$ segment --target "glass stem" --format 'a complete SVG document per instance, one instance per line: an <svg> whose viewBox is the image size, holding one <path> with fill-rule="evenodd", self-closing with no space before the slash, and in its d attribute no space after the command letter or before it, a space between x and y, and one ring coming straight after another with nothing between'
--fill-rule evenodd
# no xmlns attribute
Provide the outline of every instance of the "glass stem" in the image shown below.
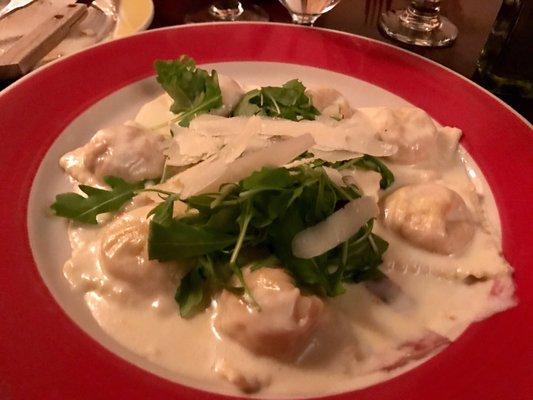
<svg viewBox="0 0 533 400"><path fill-rule="evenodd" d="M313 26L316 20L318 19L319 15L310 15L293 13L292 12L291 16L293 23L295 23L301 25L309 26Z"/></svg>
<svg viewBox="0 0 533 400"><path fill-rule="evenodd" d="M223 21L233 21L237 19L244 11L243 5L240 1L232 0L220 0L212 2L209 8L209 13L214 17Z"/></svg>
<svg viewBox="0 0 533 400"><path fill-rule="evenodd" d="M441 0L412 0L410 4L400 17L401 22L408 28L420 31L430 31L439 27L441 23L440 16L440 6Z"/></svg>

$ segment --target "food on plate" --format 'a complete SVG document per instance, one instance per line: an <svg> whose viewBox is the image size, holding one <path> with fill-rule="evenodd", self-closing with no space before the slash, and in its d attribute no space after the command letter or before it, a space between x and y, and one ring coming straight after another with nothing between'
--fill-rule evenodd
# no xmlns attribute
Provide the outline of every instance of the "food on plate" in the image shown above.
<svg viewBox="0 0 533 400"><path fill-rule="evenodd" d="M96 133L86 145L64 155L60 160L60 165L72 178L81 183L92 184L102 184L104 176L115 176L128 181L137 181L157 178L161 175L165 161L163 151L165 147L165 138L143 127L132 124L125 124L120 126L104 129Z"/></svg>
<svg viewBox="0 0 533 400"><path fill-rule="evenodd" d="M365 110L370 119L378 137L384 141L398 146L398 150L390 159L403 164L411 164L427 161L437 148L437 127L429 115L420 109L406 107L393 109L384 108L370 109Z"/></svg>
<svg viewBox="0 0 533 400"><path fill-rule="evenodd" d="M398 233L405 239L422 248L438 253L447 255L457 253L467 247L471 242L475 229L473 218L464 201L457 192L439 184L420 184L416 185L407 185L395 191L384 200L383 209L383 222L389 229Z"/></svg>
<svg viewBox="0 0 533 400"><path fill-rule="evenodd" d="M311 337L317 326L324 307L324 302L314 295L303 295L300 290L294 284L291 277L280 268L274 268L264 267L252 272L247 271L245 278L248 286L260 308L251 307L237 295L225 289L220 296L214 319L214 328L220 333L229 337L255 354L290 360L298 356L309 344Z"/></svg>
<svg viewBox="0 0 533 400"><path fill-rule="evenodd" d="M177 381L223 393L257 393L267 396L298 396L323 395L369 386L411 369L453 342L470 324L515 305L512 269L501 255L499 240L489 227L497 222L485 209L491 190L480 181L472 181L466 169L472 167L459 143L460 129L441 126L418 108L352 108L340 91L326 87L308 88L296 78L280 86L255 87L246 91L234 78L198 68L192 59L184 55L175 61L156 61L157 80L165 92L142 107L135 120L99 131L89 142L61 157L60 164L75 186L73 192L58 194L51 208L56 215L67 218L72 252L62 271L73 288L80 292L100 327L122 345L165 370Z"/></svg>
<svg viewBox="0 0 533 400"><path fill-rule="evenodd" d="M310 98L313 104L322 115L331 118L339 120L351 117L355 111L350 106L347 100L343 97L341 93L334 89L322 87L317 89L307 90L307 94Z"/></svg>

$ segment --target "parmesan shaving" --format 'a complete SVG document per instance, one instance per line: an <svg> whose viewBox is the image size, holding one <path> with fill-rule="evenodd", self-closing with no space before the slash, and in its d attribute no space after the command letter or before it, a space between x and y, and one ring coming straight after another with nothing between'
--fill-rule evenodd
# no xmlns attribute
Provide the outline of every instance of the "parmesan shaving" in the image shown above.
<svg viewBox="0 0 533 400"><path fill-rule="evenodd" d="M370 197L362 197L349 203L341 209L332 214L327 218L319 223L296 234L292 243L292 253L297 257L307 259L315 257L322 254L344 242L357 233L362 226L369 220L376 217L379 212L376 202Z"/></svg>

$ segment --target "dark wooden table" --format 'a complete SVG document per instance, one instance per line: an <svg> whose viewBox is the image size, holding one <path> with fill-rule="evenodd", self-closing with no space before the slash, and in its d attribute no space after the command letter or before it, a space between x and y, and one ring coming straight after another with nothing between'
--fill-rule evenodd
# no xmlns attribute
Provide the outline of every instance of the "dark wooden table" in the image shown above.
<svg viewBox="0 0 533 400"><path fill-rule="evenodd" d="M401 44L384 37L377 28L377 23L380 13L387 9L396 9L403 8L408 4L408 0L343 0L332 10L318 19L316 26L348 32L395 44L433 60L471 79L476 68L476 62L491 30L494 21L502 3L502 0L444 0L442 6L442 13L455 23L459 30L459 35L455 43L451 47L426 49ZM206 5L211 2L202 0L154 0L155 8L155 15L151 28L181 24L184 24L184 17L187 12ZM255 4L261 5L268 13L272 22L290 22L289 14L277 0L253 0ZM506 98L505 100L528 119L533 122L533 105L531 100L515 98Z"/></svg>

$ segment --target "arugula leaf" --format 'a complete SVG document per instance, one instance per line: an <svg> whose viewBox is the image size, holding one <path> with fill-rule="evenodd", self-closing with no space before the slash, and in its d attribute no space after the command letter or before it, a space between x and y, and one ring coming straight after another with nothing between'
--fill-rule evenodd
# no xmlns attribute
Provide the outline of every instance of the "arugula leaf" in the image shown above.
<svg viewBox="0 0 533 400"><path fill-rule="evenodd" d="M346 242L345 254L337 253L329 260L334 264L345 264L342 275L336 278L347 282L357 283L378 278L382 276L382 274L378 267L382 262L382 256L388 247L388 243L378 236L372 233L373 223L371 219L362 229ZM343 256L345 261L340 261Z"/></svg>
<svg viewBox="0 0 533 400"><path fill-rule="evenodd" d="M198 259L197 265L187 273L176 290L175 299L179 306L180 314L183 318L188 318L203 310L209 306L211 295L215 292L224 288L233 292L238 295L242 295L243 291L228 284L232 271L228 268L223 267L221 264L216 264L210 256L203 256Z"/></svg>
<svg viewBox="0 0 533 400"><path fill-rule="evenodd" d="M256 99L261 97L261 89L253 89L245 94L237 105L233 111L233 116L243 116L266 115L262 112L262 108L257 104L256 105L257 100Z"/></svg>
<svg viewBox="0 0 533 400"><path fill-rule="evenodd" d="M373 156L365 154L361 157L346 161L337 162L332 164L328 163L323 164L328 165L340 170L344 169L353 168L353 167L365 170L371 170L379 173L382 175L382 179L380 181L380 185L381 189L385 189L391 186L394 182L394 175L386 165L377 158Z"/></svg>
<svg viewBox="0 0 533 400"><path fill-rule="evenodd" d="M382 175L382 179L380 181L380 185L381 189L385 189L391 186L394 182L394 176L385 164L375 157L365 154L362 158L358 159L358 160L355 164L356 167L362 169L376 171Z"/></svg>
<svg viewBox="0 0 533 400"><path fill-rule="evenodd" d="M208 297L205 279L201 276L201 271L199 267L195 267L186 275L182 278L179 286L176 291L175 299L179 306L180 314L182 317L187 318L192 316L197 312L202 310L205 306L206 300Z"/></svg>
<svg viewBox="0 0 533 400"><path fill-rule="evenodd" d="M173 215L174 203L177 198L178 197L174 195L166 197L165 201L159 204L155 207L148 213L147 218L153 214L153 221L163 226L167 227L171 225L173 219Z"/></svg>
<svg viewBox="0 0 533 400"><path fill-rule="evenodd" d="M240 214L240 208L235 206L231 207L219 208L210 215L206 223L206 227L217 231L229 234L238 234L238 230L235 222L238 218Z"/></svg>
<svg viewBox="0 0 533 400"><path fill-rule="evenodd" d="M172 220L171 223L165 225L152 220L150 226L148 241L148 250L150 259L156 259L160 261L181 260L208 254L215 251L225 249L236 242L234 235L230 235L211 229L199 226L190 225L179 220Z"/></svg>
<svg viewBox="0 0 533 400"><path fill-rule="evenodd" d="M100 189L84 185L79 186L80 190L88 196L83 196L76 193L65 193L57 195L55 202L50 206L56 215L81 222L92 224L97 224L96 215L104 213L118 210L135 195L136 191L144 187L144 182L129 183L120 178L107 175L104 179L105 183L110 186L111 190Z"/></svg>
<svg viewBox="0 0 533 400"><path fill-rule="evenodd" d="M192 119L201 114L222 106L222 95L219 85L217 72L214 70L210 73L202 69L197 68L194 60L186 55L182 55L179 59L172 61L156 60L154 66L157 72L157 80L174 101L170 109L174 113L178 115L175 121L179 121L179 125L187 127Z"/></svg>
<svg viewBox="0 0 533 400"><path fill-rule="evenodd" d="M259 171L256 171L242 181L242 188L246 190L262 190L281 189L286 188L292 185L294 181L287 169L281 168L272 169L264 168Z"/></svg>
<svg viewBox="0 0 533 400"><path fill-rule="evenodd" d="M297 207L289 213L277 224L272 225L272 229L270 230L269 241L273 254L281 260L283 267L289 270L291 274L301 286L307 287L320 294L324 294L328 292L330 288L325 275L312 260L302 259L295 257L292 253L292 241L295 235L306 227Z"/></svg>
<svg viewBox="0 0 533 400"><path fill-rule="evenodd" d="M306 87L298 80L294 79L283 84L282 87L274 87L270 86L253 90L245 94L233 112L233 116L246 116L259 115L282 118L297 121L305 119L310 120L314 120L316 116L320 114L318 110L313 106L311 98L305 94Z"/></svg>
<svg viewBox="0 0 533 400"><path fill-rule="evenodd" d="M344 274L343 279L348 282L357 283L367 280L374 280L382 277L383 273L377 268L382 262L382 256L388 248L388 243L377 235L371 233L367 240L354 244L349 242L349 255L347 268Z"/></svg>

